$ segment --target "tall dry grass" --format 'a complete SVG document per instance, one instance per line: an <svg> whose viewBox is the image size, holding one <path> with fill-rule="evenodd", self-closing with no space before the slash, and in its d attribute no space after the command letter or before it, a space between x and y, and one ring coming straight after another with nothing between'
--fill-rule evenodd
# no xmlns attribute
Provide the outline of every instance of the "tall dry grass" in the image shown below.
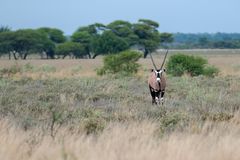
<svg viewBox="0 0 240 160"><path fill-rule="evenodd" d="M39 130L32 130L24 131L13 125L9 121L3 120L0 121L0 159L5 160L62 160L117 160L121 159L128 160L156 160L160 159L167 160L234 160L240 160L240 132L239 116L235 120L228 123L206 123L202 126L191 126L184 132L174 132L167 136L161 137L156 136L156 123L148 121L127 123L115 123L111 124L99 135L87 135L80 133L71 133L65 128L61 128L60 133L57 137L53 138L43 133Z"/></svg>

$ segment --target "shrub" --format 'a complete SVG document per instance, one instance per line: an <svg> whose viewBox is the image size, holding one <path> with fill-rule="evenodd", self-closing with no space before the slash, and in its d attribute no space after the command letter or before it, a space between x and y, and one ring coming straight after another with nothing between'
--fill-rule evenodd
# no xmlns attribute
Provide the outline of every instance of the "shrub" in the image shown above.
<svg viewBox="0 0 240 160"><path fill-rule="evenodd" d="M219 69L213 66L207 66L206 68L205 66L204 73L202 73L206 76L210 77L214 77L214 76L218 75L219 71Z"/></svg>
<svg viewBox="0 0 240 160"><path fill-rule="evenodd" d="M12 75L22 72L22 68L17 64L15 64L9 68L6 68L0 69L0 77L4 75Z"/></svg>
<svg viewBox="0 0 240 160"><path fill-rule="evenodd" d="M218 73L218 72L217 68L208 66L209 67L206 67L207 63L207 60L201 57L197 56L192 56L181 54L178 54L171 56L168 62L167 61L167 66L168 72L174 76L181 76L185 73L189 74L192 76L204 75L209 76L213 76Z"/></svg>
<svg viewBox="0 0 240 160"><path fill-rule="evenodd" d="M141 56L141 54L135 51L123 51L118 54L114 55L109 55L105 57L104 58L104 66L98 70L97 69L97 73L98 75L111 74L119 74L117 73L124 75L131 75L137 72L140 65L136 63Z"/></svg>
<svg viewBox="0 0 240 160"><path fill-rule="evenodd" d="M94 117L96 118L91 118L87 119L85 123L84 128L87 134L96 134L102 131L103 131L103 130L105 126L105 121L103 119L99 118Z"/></svg>

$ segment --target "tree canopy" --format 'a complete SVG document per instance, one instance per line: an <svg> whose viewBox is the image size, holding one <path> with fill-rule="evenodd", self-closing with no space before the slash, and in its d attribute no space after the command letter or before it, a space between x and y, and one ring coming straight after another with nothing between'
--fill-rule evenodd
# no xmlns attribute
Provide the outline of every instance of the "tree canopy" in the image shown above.
<svg viewBox="0 0 240 160"><path fill-rule="evenodd" d="M0 33L3 32L7 32L11 31L10 27L6 26L0 26Z"/></svg>
<svg viewBox="0 0 240 160"><path fill-rule="evenodd" d="M107 54L112 54L120 52L129 48L129 44L124 39L117 36L111 31L105 31L102 35L95 37L92 42L91 47L94 53L93 58L94 58L99 55L102 54L102 55Z"/></svg>
<svg viewBox="0 0 240 160"><path fill-rule="evenodd" d="M144 19L140 19L138 23L134 24L133 25L133 29L134 33L138 36L138 40L137 44L143 47L144 53L144 58L151 52L152 52L158 48L160 44L160 34L158 30L157 29L159 25L158 23L153 21Z"/></svg>
<svg viewBox="0 0 240 160"><path fill-rule="evenodd" d="M66 37L63 35L63 31L62 31L59 29L53 28L44 27L40 28L37 30L48 35L46 36L52 41L55 43L62 43L66 41Z"/></svg>
<svg viewBox="0 0 240 160"><path fill-rule="evenodd" d="M30 29L21 29L23 30L18 30L14 32L6 32L0 33L0 40L1 52L4 53L8 53L12 52L14 56L15 59L21 58L22 59L26 59L26 58L29 54L42 52L45 51L51 50L54 48L54 44L48 38L45 34L42 34L38 31Z"/></svg>
<svg viewBox="0 0 240 160"><path fill-rule="evenodd" d="M19 58L24 59L30 54L36 53L42 55L47 55L47 58L55 58L62 54L63 58L66 55L73 54L75 58L94 58L99 55L115 54L128 49L134 48L142 50L144 53L144 57L155 50L160 47L160 43L170 43L173 39L171 33L166 33L160 34L158 30L159 24L154 21L146 19L141 19L136 23L132 23L122 20L117 20L105 25L100 23L96 23L80 27L71 35L67 39L62 30L56 28L44 27L36 29L22 29L15 31L11 31L9 27L2 26L0 29L0 53L5 54L14 55L15 59Z"/></svg>
<svg viewBox="0 0 240 160"><path fill-rule="evenodd" d="M69 56L73 58L82 58L87 55L86 54L84 46L78 43L74 42L64 42L66 43L59 44L56 49L56 55L61 56L63 57L61 58L66 58L64 57Z"/></svg>

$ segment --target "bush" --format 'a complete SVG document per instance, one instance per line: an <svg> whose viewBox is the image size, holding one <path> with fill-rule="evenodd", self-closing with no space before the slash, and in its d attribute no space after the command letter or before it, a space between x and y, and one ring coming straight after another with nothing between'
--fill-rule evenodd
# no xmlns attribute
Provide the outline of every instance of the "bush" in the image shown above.
<svg viewBox="0 0 240 160"><path fill-rule="evenodd" d="M210 66L206 67L207 63L207 60L201 57L197 56L192 56L181 54L177 54L172 56L171 56L168 62L167 61L167 66L168 72L174 76L181 76L185 73L189 74L192 76L204 75L209 76L213 76L218 73L218 69L214 67Z"/></svg>
<svg viewBox="0 0 240 160"><path fill-rule="evenodd" d="M17 64L15 64L9 68L4 68L0 69L0 77L4 75L12 75L22 72L22 68Z"/></svg>
<svg viewBox="0 0 240 160"><path fill-rule="evenodd" d="M104 66L98 70L97 69L97 73L98 75L111 74L118 74L127 75L131 75L137 72L140 65L136 63L139 59L141 56L141 54L135 51L123 51L118 54L114 55L109 55L105 57L104 58Z"/></svg>
<svg viewBox="0 0 240 160"><path fill-rule="evenodd" d="M87 134L96 134L102 131L103 131L103 130L105 127L105 121L103 119L99 118L90 118L88 119L87 119L85 123L84 128Z"/></svg>
<svg viewBox="0 0 240 160"><path fill-rule="evenodd" d="M214 76L218 75L219 71L219 69L213 66L207 66L206 68L205 66L204 73L202 73L206 76L210 77L214 77Z"/></svg>

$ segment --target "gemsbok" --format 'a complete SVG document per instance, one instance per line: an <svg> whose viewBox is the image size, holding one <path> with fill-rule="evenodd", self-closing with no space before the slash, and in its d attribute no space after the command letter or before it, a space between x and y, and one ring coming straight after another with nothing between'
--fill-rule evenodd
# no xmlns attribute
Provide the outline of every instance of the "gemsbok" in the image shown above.
<svg viewBox="0 0 240 160"><path fill-rule="evenodd" d="M168 50L167 50L163 61L161 66L160 69L157 68L152 57L151 53L149 53L154 69L151 70L151 73L149 77L148 82L149 87L152 98L152 104L163 104L164 100L163 96L164 96L166 85L166 79L164 74L165 70L163 67L168 53Z"/></svg>

